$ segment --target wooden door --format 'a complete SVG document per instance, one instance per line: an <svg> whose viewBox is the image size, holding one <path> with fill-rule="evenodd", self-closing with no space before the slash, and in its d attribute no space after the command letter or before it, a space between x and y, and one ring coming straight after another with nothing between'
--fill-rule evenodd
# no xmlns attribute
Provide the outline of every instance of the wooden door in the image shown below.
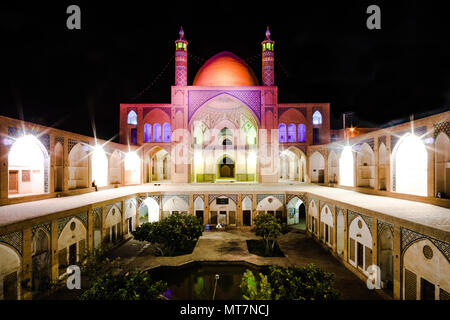
<svg viewBox="0 0 450 320"><path fill-rule="evenodd" d="M19 192L18 187L19 182L18 181L18 177L19 175L17 170L12 170L10 171L9 172L9 193L13 193L11 194L17 193Z"/></svg>

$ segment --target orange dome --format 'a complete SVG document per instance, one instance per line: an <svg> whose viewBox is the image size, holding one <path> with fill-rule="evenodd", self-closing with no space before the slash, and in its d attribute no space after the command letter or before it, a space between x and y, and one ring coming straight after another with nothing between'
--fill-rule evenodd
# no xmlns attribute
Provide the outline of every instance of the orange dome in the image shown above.
<svg viewBox="0 0 450 320"><path fill-rule="evenodd" d="M193 84L195 86L258 86L258 82L253 72L242 59L230 52L224 51L213 56L202 66L196 75Z"/></svg>

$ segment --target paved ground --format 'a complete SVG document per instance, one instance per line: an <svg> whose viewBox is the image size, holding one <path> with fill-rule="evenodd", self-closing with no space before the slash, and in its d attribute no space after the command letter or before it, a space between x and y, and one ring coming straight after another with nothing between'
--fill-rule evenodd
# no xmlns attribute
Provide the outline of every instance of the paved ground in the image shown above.
<svg viewBox="0 0 450 320"><path fill-rule="evenodd" d="M365 194L338 188L327 187L304 183L251 184L229 183L221 183L219 184L163 184L156 186L149 184L117 188L60 198L54 198L4 206L0 206L0 226L6 225L29 219L76 208L138 193L155 192L219 192L223 193L248 192L265 192L269 193L280 192L306 192L310 194L320 196L333 201L344 203L356 207L374 211L386 216L386 221L391 221L391 217L416 223L436 229L445 231L448 235L444 241L450 241L450 209L429 204L411 201Z"/></svg>
<svg viewBox="0 0 450 320"><path fill-rule="evenodd" d="M332 256L317 243L300 232L290 232L279 237L279 245L286 257L282 258L265 258L248 253L246 239L255 239L254 234L248 231L236 230L230 231L219 231L205 232L198 242L192 254L175 257L155 257L150 246L132 239L113 251L112 257L120 256L123 263L133 270L144 270L162 265L177 266L193 261L244 261L260 265L268 265L275 264L284 266L295 265L303 266L310 263L314 263L327 271L335 274L335 286L341 294L341 299L364 300L371 300L382 299L378 293L368 290L364 282L343 266L337 259Z"/></svg>

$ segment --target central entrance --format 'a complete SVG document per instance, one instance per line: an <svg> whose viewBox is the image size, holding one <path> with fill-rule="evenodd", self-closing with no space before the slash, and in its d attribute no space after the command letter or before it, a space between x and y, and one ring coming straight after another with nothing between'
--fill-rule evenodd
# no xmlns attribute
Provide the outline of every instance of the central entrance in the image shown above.
<svg viewBox="0 0 450 320"><path fill-rule="evenodd" d="M218 166L218 178L221 179L235 179L235 163L230 157L226 156L219 161Z"/></svg>

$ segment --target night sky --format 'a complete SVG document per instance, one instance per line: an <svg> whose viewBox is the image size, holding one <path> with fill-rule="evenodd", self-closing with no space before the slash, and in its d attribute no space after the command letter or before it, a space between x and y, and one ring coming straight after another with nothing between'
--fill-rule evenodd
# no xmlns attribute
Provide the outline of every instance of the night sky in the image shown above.
<svg viewBox="0 0 450 320"><path fill-rule="evenodd" d="M1 5L0 12L2 77L0 95L0 114L87 135L94 135L90 119L94 120L98 138L109 139L119 132L119 104L136 102L155 103L170 103L170 86L174 84L174 41L182 24L189 44L188 84L192 84L193 78L203 62L221 50L231 51L247 61L261 82L261 44L268 24L275 44L276 66L275 81L279 88L279 102L330 102L333 115L332 128L341 127L342 111L354 111L353 124L361 126L386 126L392 120L408 118L410 114L420 117L448 109L450 104L450 43L447 11L442 2L428 1L327 1L256 2L243 5L245 1L210 1L193 5L187 1L181 4L163 0L164 7L157 1L134 2L130 1L112 1L95 4L75 0L49 4L42 1ZM381 6L382 30L368 30L366 26L366 9L371 3ZM81 30L67 30L66 25L66 9L71 3L81 6Z"/></svg>

